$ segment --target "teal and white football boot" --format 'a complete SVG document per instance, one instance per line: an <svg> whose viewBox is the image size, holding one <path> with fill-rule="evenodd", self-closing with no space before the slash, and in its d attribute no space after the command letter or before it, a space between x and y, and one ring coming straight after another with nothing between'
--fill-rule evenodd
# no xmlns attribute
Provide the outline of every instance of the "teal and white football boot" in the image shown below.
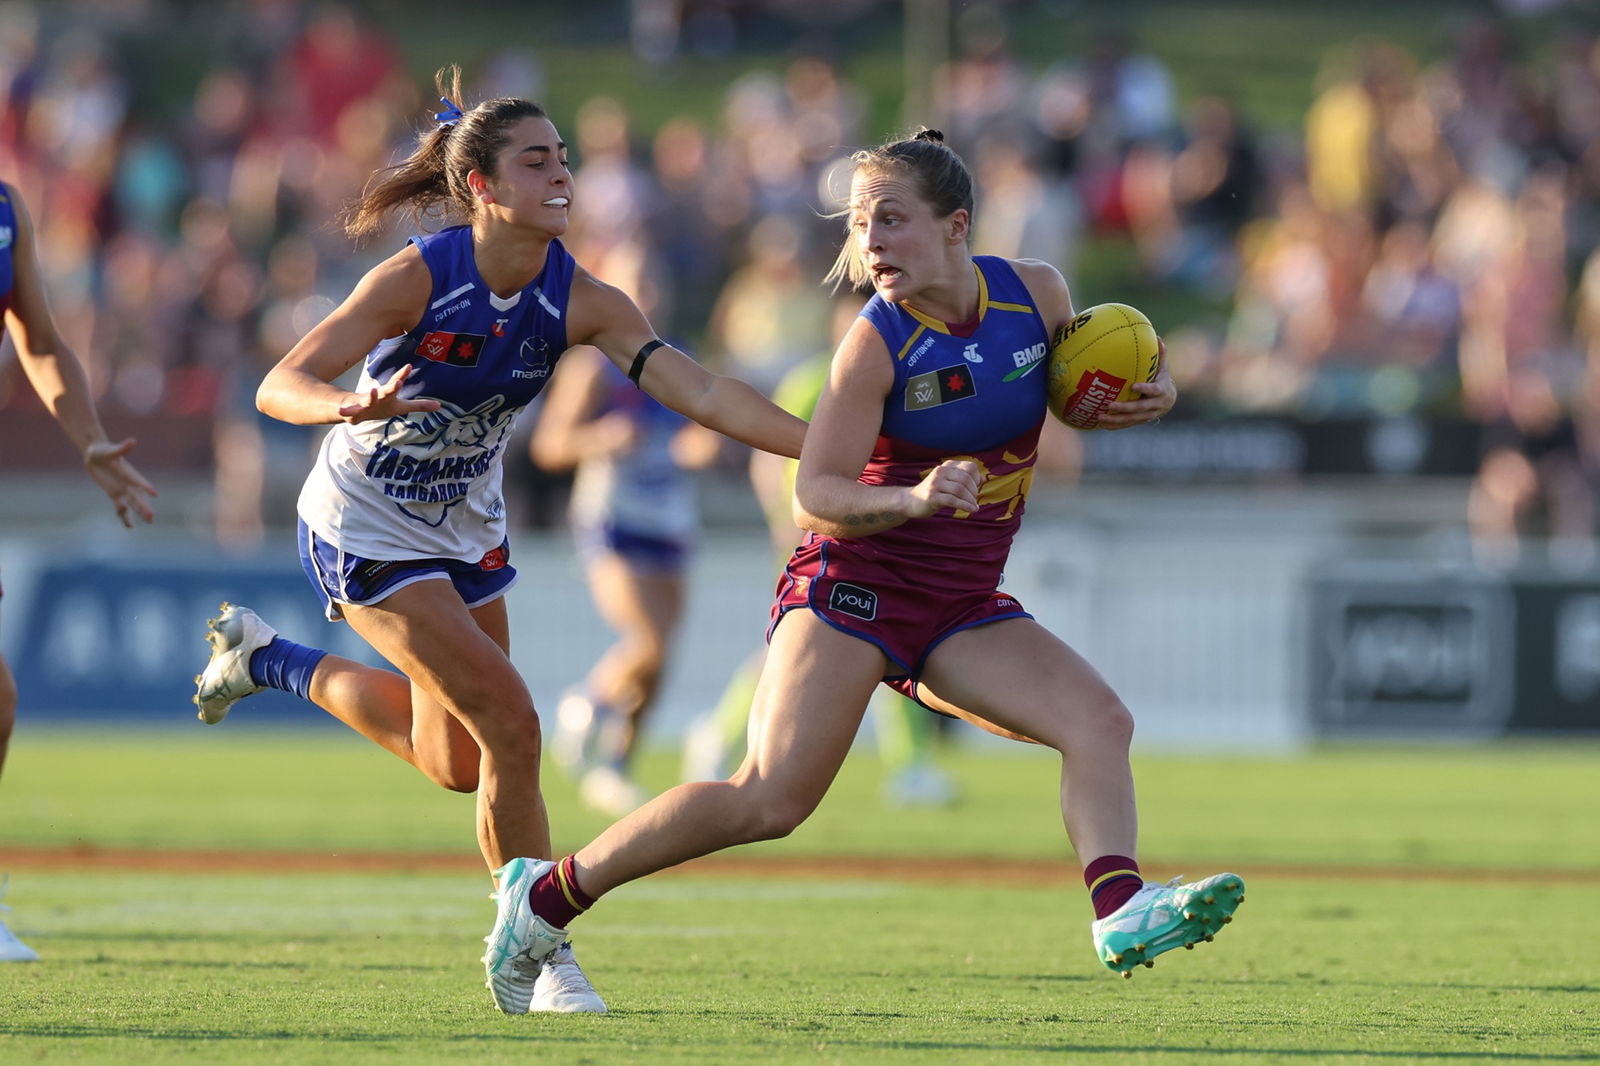
<svg viewBox="0 0 1600 1066"><path fill-rule="evenodd" d="M1149 881L1117 911L1090 924L1097 958L1108 968L1128 979L1136 965L1154 966L1154 957L1180 946L1192 950L1197 942L1209 942L1231 920L1234 912L1244 899L1244 880L1233 873L1223 873L1184 885L1178 877L1164 885Z"/></svg>
<svg viewBox="0 0 1600 1066"><path fill-rule="evenodd" d="M529 858L514 858L495 872L498 890L489 897L497 902L497 917L490 934L484 938L488 948L482 960L485 966L486 982L497 1008L506 1014L524 1014L529 1012L544 959L567 941L566 931L552 926L532 913L528 898L531 887L555 863Z"/></svg>

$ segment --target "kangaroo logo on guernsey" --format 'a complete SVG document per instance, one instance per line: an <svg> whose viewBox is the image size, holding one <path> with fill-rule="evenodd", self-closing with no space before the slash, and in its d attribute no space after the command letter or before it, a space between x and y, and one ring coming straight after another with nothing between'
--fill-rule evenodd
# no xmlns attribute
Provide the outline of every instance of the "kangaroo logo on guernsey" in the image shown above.
<svg viewBox="0 0 1600 1066"><path fill-rule="evenodd" d="M468 499L478 482L489 474L509 430L514 412L506 410L504 397L494 395L470 410L442 401L439 410L389 419L364 466L364 473L403 514L431 527L439 527L452 508Z"/></svg>

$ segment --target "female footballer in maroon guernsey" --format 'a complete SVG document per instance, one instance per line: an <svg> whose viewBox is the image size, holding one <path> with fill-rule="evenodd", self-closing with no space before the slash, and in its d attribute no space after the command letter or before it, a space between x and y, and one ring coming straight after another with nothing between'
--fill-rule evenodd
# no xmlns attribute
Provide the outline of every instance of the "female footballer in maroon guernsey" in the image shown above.
<svg viewBox="0 0 1600 1066"><path fill-rule="evenodd" d="M1044 360L1052 335L1074 315L1067 287L1058 270L1043 262L970 255L973 186L966 166L934 130L913 137L857 154L847 215L849 236L830 277L877 291L839 347L803 449L794 500L796 523L811 532L785 567L769 633L770 648L754 703L750 754L729 781L685 784L653 800L559 863L527 861L528 899L503 899L491 944L531 963L564 941L566 925L606 891L647 874L731 845L788 835L815 809L842 765L875 685L887 681L927 705L1001 735L1045 744L1063 757L1060 806L1094 906L1093 943L1101 963L1124 976L1164 951L1210 939L1244 898L1241 878L1224 873L1189 884L1144 882L1135 859L1137 818L1128 755L1133 722L1127 709L1094 668L997 588L1024 507L1046 407ZM1172 408L1177 394L1165 367L1136 400L1110 405L1099 424L1114 429L1153 421Z"/></svg>

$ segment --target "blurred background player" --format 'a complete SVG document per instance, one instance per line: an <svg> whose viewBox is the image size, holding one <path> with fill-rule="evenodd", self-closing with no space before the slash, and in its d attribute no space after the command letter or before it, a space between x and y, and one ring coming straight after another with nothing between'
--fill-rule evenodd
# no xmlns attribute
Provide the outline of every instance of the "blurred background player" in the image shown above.
<svg viewBox="0 0 1600 1066"><path fill-rule="evenodd" d="M594 604L617 638L558 705L551 755L580 781L580 796L588 806L616 817L627 813L648 798L629 771L648 711L654 706L684 607L687 564L698 525L696 490L689 472L715 461L720 438L641 392L597 350L584 347L566 354L553 374L529 447L534 461L549 472L575 470L569 504L569 518Z"/></svg>
<svg viewBox="0 0 1600 1066"><path fill-rule="evenodd" d="M5 328L28 382L82 457L85 470L109 497L123 526L132 528L134 516L149 524L155 517L146 497L155 497L156 491L126 458L136 443L133 439L110 443L101 424L83 366L57 329L43 286L31 218L21 197L10 184L0 182L0 308L4 313ZM15 723L18 691L4 656L0 654L0 772L4 765ZM18 939L0 919L0 962L37 960L37 953ZM6 882L0 879L0 899L4 896ZM0 903L0 916L10 910Z"/></svg>
<svg viewBox="0 0 1600 1066"><path fill-rule="evenodd" d="M231 605L209 623L210 661L196 680L200 719L218 724L238 700L269 686L307 698L448 790L475 793L479 849L504 892L504 862L550 851L550 829L540 786L541 733L534 702L509 656L510 629L504 595L513 584L501 485L506 446L517 414L542 391L559 358L572 346L593 345L667 406L751 445L797 454L805 427L744 383L712 374L661 340L630 297L578 265L562 244L573 194L565 143L541 107L525 99L497 96L462 112L459 68L446 68L435 79L444 109L408 159L378 172L345 216L346 232L357 239L376 233L393 209L404 209L420 227L440 216L463 223L418 237L367 273L350 295L282 358L258 389L258 406L274 418L300 425L333 424L298 500L300 558L330 620L343 620L400 672L374 668L282 639L249 609ZM545 965L520 965L493 942L483 960L494 1003L502 1011L602 1012L606 1008L564 944ZM363 370L354 391L333 383L359 363Z"/></svg>
<svg viewBox="0 0 1600 1066"><path fill-rule="evenodd" d="M959 794L955 782L933 757L942 722L912 700L887 687L880 687L871 701L874 734L883 771L883 796L896 806L941 806L955 801ZM751 708L765 655L764 643L733 675L714 709L691 725L685 736L682 775L684 781L725 779L744 757ZM798 462L758 450L749 459L751 485L765 517L779 570L805 535L794 523L791 503ZM773 391L773 402L798 417L809 419L823 390L832 356L832 349L803 360L786 373ZM853 291L840 296L833 305L831 343L838 344L868 299Z"/></svg>

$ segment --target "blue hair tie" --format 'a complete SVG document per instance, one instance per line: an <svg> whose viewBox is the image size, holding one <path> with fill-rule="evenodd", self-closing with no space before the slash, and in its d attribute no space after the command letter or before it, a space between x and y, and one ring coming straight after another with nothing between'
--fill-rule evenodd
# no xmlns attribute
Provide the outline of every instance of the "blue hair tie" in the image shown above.
<svg viewBox="0 0 1600 1066"><path fill-rule="evenodd" d="M464 116L460 108L447 97L442 96L438 99L446 106L444 110L435 114L434 118L441 126L453 124L459 122Z"/></svg>

